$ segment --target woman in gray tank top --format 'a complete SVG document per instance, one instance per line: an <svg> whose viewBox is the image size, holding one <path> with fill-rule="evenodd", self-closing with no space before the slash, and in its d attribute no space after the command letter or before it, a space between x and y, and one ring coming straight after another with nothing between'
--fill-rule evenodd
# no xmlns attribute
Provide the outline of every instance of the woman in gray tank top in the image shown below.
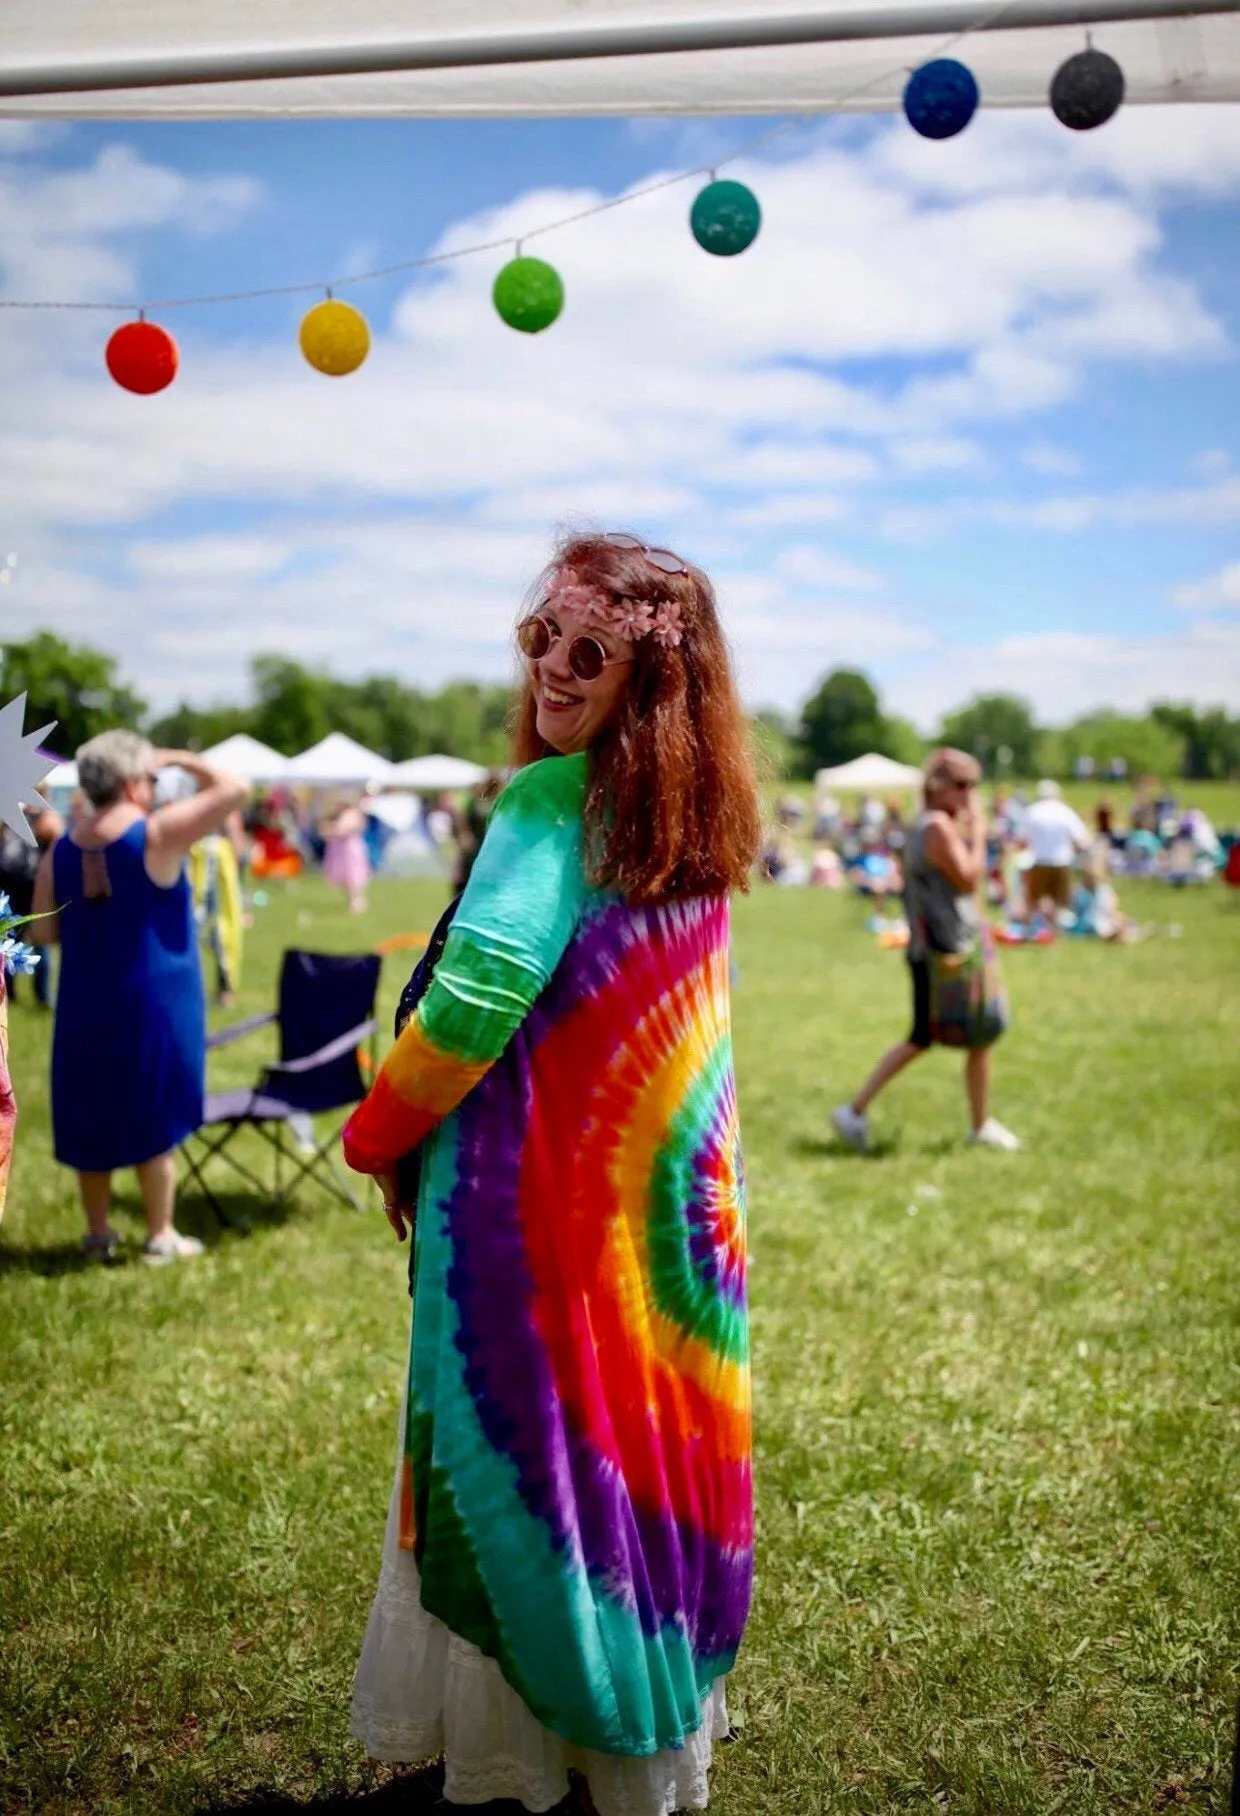
<svg viewBox="0 0 1240 1816"><path fill-rule="evenodd" d="M832 1123L841 1140L860 1152L869 1144L867 1109L884 1085L932 1046L930 955L968 952L979 932L978 892L986 874L986 821L977 790L981 770L975 760L963 751L944 748L929 758L924 771L924 809L910 832L905 857L905 895L909 934L908 958L913 998L913 1024L908 1037L885 1053L858 1095L832 1112ZM991 1045L972 1046L966 1054L965 1080L970 1112L970 1143L1008 1150L1019 1149L1019 1140L990 1113Z"/></svg>

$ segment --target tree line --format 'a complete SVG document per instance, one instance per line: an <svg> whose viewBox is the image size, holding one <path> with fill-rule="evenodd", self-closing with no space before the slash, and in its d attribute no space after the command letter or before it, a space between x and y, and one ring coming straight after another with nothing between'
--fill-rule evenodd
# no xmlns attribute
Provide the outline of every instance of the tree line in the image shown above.
<svg viewBox="0 0 1240 1816"><path fill-rule="evenodd" d="M819 767L838 765L873 750L903 762L919 762L933 745L946 744L972 753L988 778L1069 777L1085 759L1099 776L1118 764L1129 777L1152 776L1161 779L1225 779L1240 774L1240 720L1221 708L1158 701L1139 717L1099 708L1064 727L1040 726L1028 701L1007 693L982 694L943 716L932 740L925 739L909 722L886 713L874 683L860 671L840 669L827 674L796 717L766 711L758 715L759 728L775 761L788 776L809 776Z"/></svg>
<svg viewBox="0 0 1240 1816"><path fill-rule="evenodd" d="M282 655L259 655L251 663L251 704L199 706L186 702L155 718L108 653L43 632L3 650L3 700L27 693L27 725L59 721L51 744L64 757L104 728L121 725L144 730L159 745L203 750L238 732L247 732L284 755L293 755L338 729L393 761L441 751L493 766L506 760L509 687L458 680L428 692L381 673L350 682ZM1219 708L1160 701L1139 717L1099 709L1064 727L1040 727L1029 704L1016 695L982 694L943 717L932 741L968 750L992 779L1070 775L1083 757L1100 773L1119 761L1130 776L1223 780L1240 773L1240 719ZM931 743L909 722L887 712L872 681L862 672L839 668L825 676L797 716L766 710L754 715L755 732L776 770L792 779L875 750L903 762L919 763Z"/></svg>
<svg viewBox="0 0 1240 1816"><path fill-rule="evenodd" d="M86 646L70 644L44 631L26 641L5 646L3 662L4 699L27 692L27 726L59 721L49 743L65 757L100 731L119 725L145 731L158 746L203 751L236 733L246 732L287 757L308 748L332 731L341 731L394 762L441 751L490 765L503 764L507 750L506 722L511 693L506 686L456 680L434 691L421 690L387 674L349 681L278 654L258 655L251 664L251 703L198 706L185 701L156 717L135 689L121 677L116 657Z"/></svg>

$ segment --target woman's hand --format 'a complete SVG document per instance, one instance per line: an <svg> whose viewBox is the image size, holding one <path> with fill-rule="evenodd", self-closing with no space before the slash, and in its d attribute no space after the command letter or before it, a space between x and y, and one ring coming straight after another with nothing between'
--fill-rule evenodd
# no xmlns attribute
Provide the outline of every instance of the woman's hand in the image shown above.
<svg viewBox="0 0 1240 1816"><path fill-rule="evenodd" d="M152 770L159 771L171 768L180 768L192 777L200 786L218 779L223 773L205 761L199 753L180 749L156 748L153 753Z"/></svg>
<svg viewBox="0 0 1240 1816"><path fill-rule="evenodd" d="M395 1169L372 1175L382 1194L384 1213L398 1240L403 1243L407 1235L406 1223L411 1229L414 1221L414 1209L401 1201L400 1186Z"/></svg>
<svg viewBox="0 0 1240 1816"><path fill-rule="evenodd" d="M959 817L959 827L964 838L975 842L985 838L988 828L988 823L985 804L975 786L969 789L964 808Z"/></svg>

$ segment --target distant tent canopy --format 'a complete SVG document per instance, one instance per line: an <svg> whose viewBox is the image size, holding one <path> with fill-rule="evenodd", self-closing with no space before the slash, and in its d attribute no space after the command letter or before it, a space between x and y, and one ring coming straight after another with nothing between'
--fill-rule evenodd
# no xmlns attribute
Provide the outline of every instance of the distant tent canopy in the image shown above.
<svg viewBox="0 0 1240 1816"><path fill-rule="evenodd" d="M272 782L284 779L289 761L273 749L246 733L237 733L202 753L202 759L252 783Z"/></svg>
<svg viewBox="0 0 1240 1816"><path fill-rule="evenodd" d="M311 786L346 786L363 787L370 783L386 783L391 781L393 766L386 758L369 750L345 734L333 732L305 751L287 760L281 779L287 783Z"/></svg>
<svg viewBox="0 0 1240 1816"><path fill-rule="evenodd" d="M76 762L71 760L64 762L54 759L49 759L55 766L50 768L45 780L40 784L40 790L46 794L49 790L60 791L76 791L79 786L79 774Z"/></svg>
<svg viewBox="0 0 1240 1816"><path fill-rule="evenodd" d="M920 789L923 780L922 771L917 767L900 763L877 753L868 753L842 765L818 770L814 779L816 789L827 789L878 793L882 791Z"/></svg>
<svg viewBox="0 0 1240 1816"><path fill-rule="evenodd" d="M463 759L440 754L434 754L408 760L393 767L390 779L393 784L420 792L453 791L472 787L485 780L489 772L485 767Z"/></svg>
<svg viewBox="0 0 1240 1816"><path fill-rule="evenodd" d="M39 0L37 5L7 7L0 70L0 113L15 117L529 116L889 111L898 107L909 71L944 52L944 38L970 30L966 57L979 82L984 106L1044 106L1057 66L1084 47L1084 27L1099 26L1099 45L1123 65L1127 103L1240 99L1240 20L1234 0L1013 0L1003 7L973 0L751 0L748 6L705 0L349 0L250 1L114 0L106 6L75 0Z"/></svg>

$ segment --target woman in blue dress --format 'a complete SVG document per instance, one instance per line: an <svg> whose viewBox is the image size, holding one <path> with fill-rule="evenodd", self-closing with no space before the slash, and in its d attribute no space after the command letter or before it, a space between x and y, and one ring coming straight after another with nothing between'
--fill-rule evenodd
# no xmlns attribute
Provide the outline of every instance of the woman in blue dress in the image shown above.
<svg viewBox="0 0 1240 1816"><path fill-rule="evenodd" d="M245 784L189 752L158 750L136 733L116 729L92 739L77 751L78 779L89 809L43 858L36 882L35 911L56 911L31 927L40 943L60 943L62 955L52 1058L52 1112L56 1159L77 1171L88 1231L83 1248L94 1257L111 1260L120 1239L109 1223L112 1172L135 1166L149 1228L143 1258L157 1264L201 1253L201 1244L175 1230L176 1148L201 1123L205 1056L204 998L185 855L198 839L218 829L245 796ZM197 787L192 796L156 807L156 775L171 766L187 772Z"/></svg>

